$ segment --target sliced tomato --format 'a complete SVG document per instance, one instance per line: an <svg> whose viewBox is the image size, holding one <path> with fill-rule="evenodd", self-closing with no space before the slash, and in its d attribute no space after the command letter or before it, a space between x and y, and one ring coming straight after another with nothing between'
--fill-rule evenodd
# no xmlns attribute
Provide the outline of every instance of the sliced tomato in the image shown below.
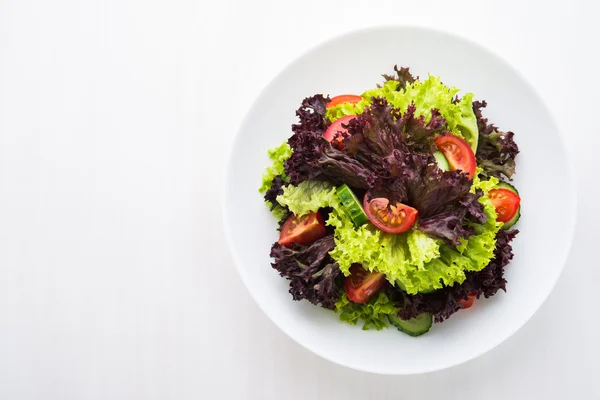
<svg viewBox="0 0 600 400"><path fill-rule="evenodd" d="M339 104L346 103L356 104L362 100L361 96L349 94L344 94L346 95L339 95L332 98L329 103L327 103L326 107L329 108L333 107Z"/></svg>
<svg viewBox="0 0 600 400"><path fill-rule="evenodd" d="M459 300L460 305L462 309L466 309L471 307L473 305L475 298L476 295L474 293L469 295L468 294L468 299L466 300L463 299Z"/></svg>
<svg viewBox="0 0 600 400"><path fill-rule="evenodd" d="M510 221L515 216L518 211L520 203L520 197L511 190L501 188L499 189L493 189L488 192L488 196L495 208L498 215L497 221L504 222L504 223Z"/></svg>
<svg viewBox="0 0 600 400"><path fill-rule="evenodd" d="M366 271L360 264L353 264L350 269L350 275L345 278L344 285L347 296L353 302L362 304L368 302L381 288L385 282L385 276L383 273Z"/></svg>
<svg viewBox="0 0 600 400"><path fill-rule="evenodd" d="M459 137L451 134L446 134L435 138L436 146L443 154L447 160L451 170L461 170L467 173L470 179L474 177L476 166L476 158L470 146L466 141Z"/></svg>
<svg viewBox="0 0 600 400"><path fill-rule="evenodd" d="M392 233L401 233L407 231L416 221L419 212L416 209L398 202L394 205L390 205L390 200L384 197L372 198L368 191L363 200L363 208L369 220L379 229L385 232Z"/></svg>
<svg viewBox="0 0 600 400"><path fill-rule="evenodd" d="M338 132L348 134L348 130L341 125L347 125L351 120L355 118L355 116L345 116L338 119L331 124L328 128L324 134L324 137L327 141L332 142L335 136ZM336 140L337 147L341 149L342 147L342 143L343 137L338 136Z"/></svg>
<svg viewBox="0 0 600 400"><path fill-rule="evenodd" d="M326 230L324 221L319 212L311 212L300 217L297 217L293 214L288 218L282 227L278 243L289 247L293 242L300 245L308 245L321 238L326 235Z"/></svg>

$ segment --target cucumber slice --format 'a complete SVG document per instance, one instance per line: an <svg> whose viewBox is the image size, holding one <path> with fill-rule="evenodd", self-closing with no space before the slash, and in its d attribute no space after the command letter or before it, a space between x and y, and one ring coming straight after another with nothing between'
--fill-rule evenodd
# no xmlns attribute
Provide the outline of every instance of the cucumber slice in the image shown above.
<svg viewBox="0 0 600 400"><path fill-rule="evenodd" d="M519 195L519 193L517 189L512 185L506 182L500 182L498 185L499 188L501 188L509 190Z"/></svg>
<svg viewBox="0 0 600 400"><path fill-rule="evenodd" d="M388 318L391 324L401 331L411 336L419 336L427 333L430 329L433 323L433 318L432 314L427 313L423 313L409 320L404 320L400 319L397 315L388 315Z"/></svg>
<svg viewBox="0 0 600 400"><path fill-rule="evenodd" d="M513 227L517 222L520 218L521 214L521 207L520 204L514 217L503 225L503 229L507 230ZM517 189L512 185L506 182L500 182L498 185L499 188L501 188L509 190L519 195L519 193Z"/></svg>
<svg viewBox="0 0 600 400"><path fill-rule="evenodd" d="M503 229L506 230L507 230L513 227L517 222L520 219L521 213L520 211L521 209L520 205L515 215L512 219L505 223L504 222Z"/></svg>
<svg viewBox="0 0 600 400"><path fill-rule="evenodd" d="M450 169L448 162L444 155L439 151L437 151L433 153L433 155L436 160L438 167L444 171L449 171Z"/></svg>
<svg viewBox="0 0 600 400"><path fill-rule="evenodd" d="M368 222L368 218L364 212L361 203L353 192L348 185L345 184L337 188L337 195L345 209L347 211L355 226L359 226L364 224Z"/></svg>

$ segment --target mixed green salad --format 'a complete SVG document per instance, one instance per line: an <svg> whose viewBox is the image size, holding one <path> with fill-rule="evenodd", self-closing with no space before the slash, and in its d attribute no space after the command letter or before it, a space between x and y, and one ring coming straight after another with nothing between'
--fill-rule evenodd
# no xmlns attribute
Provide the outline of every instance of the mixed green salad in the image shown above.
<svg viewBox="0 0 600 400"><path fill-rule="evenodd" d="M342 95L331 98L318 94L304 99L296 113L300 121L292 126L292 137L268 153L273 163L265 171L260 189L270 210L280 222L279 239L271 248L272 267L289 280L291 297L338 312L341 320L354 324L360 321L365 329L382 329L390 324L409 335L417 336L427 332L434 322L442 322L456 312L470 307L476 298L493 296L500 289L506 291L504 268L513 257L510 243L518 231L512 228L521 216L519 192L509 183L515 171L515 158L519 151L512 132L502 132L481 115L486 101L474 101L472 92L458 97L459 89L445 85L438 77L430 76L424 80L413 77L408 68L395 68L395 75L384 75L384 83L359 95Z"/></svg>

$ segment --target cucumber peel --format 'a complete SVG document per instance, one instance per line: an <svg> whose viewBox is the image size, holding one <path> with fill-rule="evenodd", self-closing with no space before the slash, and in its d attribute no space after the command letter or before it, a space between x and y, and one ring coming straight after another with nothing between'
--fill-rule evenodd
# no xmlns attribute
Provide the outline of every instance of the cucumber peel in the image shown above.
<svg viewBox="0 0 600 400"><path fill-rule="evenodd" d="M352 190L348 185L344 184L342 186L338 187L336 192L339 199L342 204L356 227L364 224L369 221L367 216L364 211L360 202Z"/></svg>
<svg viewBox="0 0 600 400"><path fill-rule="evenodd" d="M433 324L433 318L432 314L428 313L422 313L413 318L409 320L403 320L394 314L388 315L388 318L391 324L401 331L411 336L419 336L424 334L428 332Z"/></svg>
<svg viewBox="0 0 600 400"><path fill-rule="evenodd" d="M521 214L521 207L519 204L519 206L516 213L513 218L505 223L504 222L503 229L507 230L513 227L517 222L520 218ZM519 192L518 191L514 186L506 182L500 182L498 185L499 188L505 189L511 191L519 196Z"/></svg>

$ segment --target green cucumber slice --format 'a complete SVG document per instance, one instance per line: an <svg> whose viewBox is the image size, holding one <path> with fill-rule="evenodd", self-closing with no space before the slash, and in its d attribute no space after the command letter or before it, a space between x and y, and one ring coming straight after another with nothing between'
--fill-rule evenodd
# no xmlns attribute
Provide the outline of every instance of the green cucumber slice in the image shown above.
<svg viewBox="0 0 600 400"><path fill-rule="evenodd" d="M517 189L512 185L506 182L501 182L497 185L499 188L503 188L511 191L519 195L519 193Z"/></svg>
<svg viewBox="0 0 600 400"><path fill-rule="evenodd" d="M401 331L411 336L419 336L427 333L430 329L433 323L433 318L432 314L427 313L423 313L409 320L403 320L396 315L388 315L388 318L391 324Z"/></svg>
<svg viewBox="0 0 600 400"><path fill-rule="evenodd" d="M436 160L438 167L444 171L449 171L450 169L448 162L444 155L439 151L437 151L433 153L433 155Z"/></svg>
<svg viewBox="0 0 600 400"><path fill-rule="evenodd" d="M507 230L513 227L517 222L520 218L521 214L521 208L520 205L515 215L512 219L505 223L504 224L502 228L505 230Z"/></svg>
<svg viewBox="0 0 600 400"><path fill-rule="evenodd" d="M503 230L507 230L513 227L517 222L520 218L521 214L521 207L520 204L514 217L503 225ZM499 188L501 188L512 191L514 193L519 194L518 190L512 185L506 182L500 182L498 185Z"/></svg>
<svg viewBox="0 0 600 400"><path fill-rule="evenodd" d="M345 209L347 211L355 226L359 226L364 224L368 222L368 218L364 212L361 203L348 185L344 184L337 188L337 195Z"/></svg>

